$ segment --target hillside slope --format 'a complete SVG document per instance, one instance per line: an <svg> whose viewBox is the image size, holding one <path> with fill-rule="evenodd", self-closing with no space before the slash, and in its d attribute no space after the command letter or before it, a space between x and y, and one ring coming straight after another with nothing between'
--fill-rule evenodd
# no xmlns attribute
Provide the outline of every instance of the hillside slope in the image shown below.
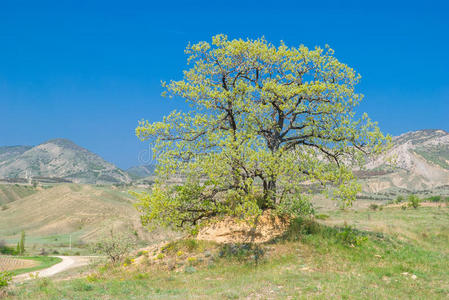
<svg viewBox="0 0 449 300"><path fill-rule="evenodd" d="M26 185L1 184L0 185L0 205L2 205L24 198L37 192L37 189L32 186Z"/></svg>
<svg viewBox="0 0 449 300"><path fill-rule="evenodd" d="M87 185L63 184L51 188L43 189L27 197L9 203L6 210L0 210L0 238L17 237L21 230L26 231L27 235L32 237L71 234L78 240L89 241L106 231L113 228L117 230L127 228L139 234L143 238L147 233L140 223L138 213L132 204L133 200L127 191L116 190L109 187L98 187Z"/></svg>
<svg viewBox="0 0 449 300"><path fill-rule="evenodd" d="M28 150L32 148L32 146L3 146L1 147L0 148L0 162L15 158L16 157L22 154Z"/></svg>
<svg viewBox="0 0 449 300"><path fill-rule="evenodd" d="M139 179L146 178L150 176L154 175L154 174L156 167L155 165L142 165L138 166L134 166L126 170L127 173L134 179Z"/></svg>
<svg viewBox="0 0 449 300"><path fill-rule="evenodd" d="M28 176L34 177L38 176L68 179L76 183L129 183L131 180L127 173L119 169L99 156L81 147L66 139L54 139L28 149L24 148L17 150L13 156L13 151L5 152L3 159L0 159L0 178L24 178Z"/></svg>
<svg viewBox="0 0 449 300"><path fill-rule="evenodd" d="M409 132L393 138L393 145L391 149L382 155L369 162L366 166L366 170L378 171L383 175L370 176L364 179L364 189L367 191L375 192L395 187L410 190L417 190L430 189L441 186L449 185L449 133L443 130L418 130L420 131Z"/></svg>

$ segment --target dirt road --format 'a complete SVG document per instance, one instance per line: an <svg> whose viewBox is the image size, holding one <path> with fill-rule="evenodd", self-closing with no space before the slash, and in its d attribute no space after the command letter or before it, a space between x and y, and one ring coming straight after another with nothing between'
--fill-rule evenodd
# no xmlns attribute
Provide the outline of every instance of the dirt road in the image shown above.
<svg viewBox="0 0 449 300"><path fill-rule="evenodd" d="M83 266L88 265L92 257L90 256L55 256L62 259L61 262L49 268L27 273L22 274L14 277L13 280L15 282L22 282L31 279L30 275L38 273L38 277L50 277L67 270Z"/></svg>

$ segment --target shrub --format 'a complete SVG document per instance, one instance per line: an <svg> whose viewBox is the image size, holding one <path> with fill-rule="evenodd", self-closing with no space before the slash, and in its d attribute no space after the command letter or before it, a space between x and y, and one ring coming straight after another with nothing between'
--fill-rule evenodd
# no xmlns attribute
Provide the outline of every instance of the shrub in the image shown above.
<svg viewBox="0 0 449 300"><path fill-rule="evenodd" d="M315 234L319 232L320 232L321 228L320 224L319 224L312 219L310 218L296 218L292 220L291 219L290 225L288 229L282 237L282 239L291 241L295 241L299 240L302 236L306 235Z"/></svg>
<svg viewBox="0 0 449 300"><path fill-rule="evenodd" d="M428 197L426 200L430 202L442 202L442 197L440 196L430 196L432 197Z"/></svg>
<svg viewBox="0 0 449 300"><path fill-rule="evenodd" d="M109 234L104 236L94 245L92 250L96 253L101 254L107 256L109 260L113 263L118 263L122 261L129 252L136 244L135 240L132 235L128 235L124 233L114 233L112 229Z"/></svg>
<svg viewBox="0 0 449 300"><path fill-rule="evenodd" d="M6 242L4 240L0 240L0 254L11 255L15 255L16 253L15 249L12 247L7 246Z"/></svg>
<svg viewBox="0 0 449 300"><path fill-rule="evenodd" d="M91 273L93 274L88 274L86 277L86 281L89 282L95 282L99 281L99 275L95 273Z"/></svg>
<svg viewBox="0 0 449 300"><path fill-rule="evenodd" d="M0 291L8 286L12 279L12 274L10 272L6 271L0 271Z"/></svg>
<svg viewBox="0 0 449 300"><path fill-rule="evenodd" d="M337 237L343 244L351 246L360 246L365 242L369 239L367 238L369 237L361 235L359 231L351 226L345 224L345 226L337 233Z"/></svg>
<svg viewBox="0 0 449 300"><path fill-rule="evenodd" d="M395 201L395 203L399 204L400 203L404 201L404 197L402 195L398 195Z"/></svg>
<svg viewBox="0 0 449 300"><path fill-rule="evenodd" d="M414 207L412 208L416 209L420 206L420 202L421 200L415 195L409 195L408 198L408 206L410 207Z"/></svg>
<svg viewBox="0 0 449 300"><path fill-rule="evenodd" d="M254 244L244 243L246 244L226 244L222 246L219 253L219 257L224 258L235 258L240 261L251 259L253 259L257 265L260 260L265 255L265 251L260 245Z"/></svg>
<svg viewBox="0 0 449 300"><path fill-rule="evenodd" d="M379 207L379 205L372 203L374 204L371 204L369 205L369 209L374 210L372 211L376 211Z"/></svg>

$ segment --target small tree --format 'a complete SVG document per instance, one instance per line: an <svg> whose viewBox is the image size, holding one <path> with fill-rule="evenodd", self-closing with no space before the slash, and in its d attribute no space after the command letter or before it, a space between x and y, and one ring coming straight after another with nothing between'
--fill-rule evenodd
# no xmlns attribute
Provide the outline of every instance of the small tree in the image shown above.
<svg viewBox="0 0 449 300"><path fill-rule="evenodd" d="M212 43L202 42L187 47L188 61L193 67L184 72L184 79L163 84L169 97L182 97L190 106L190 112L174 111L160 122L150 123L142 120L135 131L140 139L154 142L154 152L159 161L157 172L159 177L151 193L137 193L143 222L178 227L195 227L201 222L216 216L230 215L242 217L257 216L264 210L270 209L280 212L288 211L298 216L312 211L304 203L305 183L317 183L330 188L326 191L331 198L341 200L344 205L350 205L359 189L351 170L351 163L362 163L366 154L379 153L387 141L375 123L365 115L358 119L354 109L363 97L354 90L361 76L334 57L334 51L328 47L311 50L304 46L289 47L282 43L277 47L263 39L251 40L229 40L223 34L212 37ZM167 185L166 181L174 176L185 178L182 185Z"/></svg>
<svg viewBox="0 0 449 300"><path fill-rule="evenodd" d="M396 203L400 203L404 201L404 197L402 195L398 195L395 201Z"/></svg>
<svg viewBox="0 0 449 300"><path fill-rule="evenodd" d="M115 232L111 229L110 233L103 236L94 246L92 250L96 253L107 256L109 260L113 263L118 263L124 259L124 258L129 252L136 244L136 242L132 235L119 232Z"/></svg>
<svg viewBox="0 0 449 300"><path fill-rule="evenodd" d="M19 244L19 254L22 255L25 253L25 233L22 229L21 236L21 238Z"/></svg>
<svg viewBox="0 0 449 300"><path fill-rule="evenodd" d="M410 207L414 207L412 208L417 209L420 205L421 200L415 195L409 195L408 198L408 206Z"/></svg>

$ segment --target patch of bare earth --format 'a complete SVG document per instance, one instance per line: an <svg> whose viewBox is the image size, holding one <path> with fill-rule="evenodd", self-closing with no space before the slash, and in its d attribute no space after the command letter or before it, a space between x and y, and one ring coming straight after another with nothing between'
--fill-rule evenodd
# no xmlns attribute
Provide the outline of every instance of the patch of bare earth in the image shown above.
<svg viewBox="0 0 449 300"><path fill-rule="evenodd" d="M282 218L269 211L265 211L262 215L257 218L253 224L248 222L242 221L231 217L227 217L200 230L197 239L200 240L211 241L219 243L262 243L267 242L283 234L288 229L289 221L287 218Z"/></svg>

